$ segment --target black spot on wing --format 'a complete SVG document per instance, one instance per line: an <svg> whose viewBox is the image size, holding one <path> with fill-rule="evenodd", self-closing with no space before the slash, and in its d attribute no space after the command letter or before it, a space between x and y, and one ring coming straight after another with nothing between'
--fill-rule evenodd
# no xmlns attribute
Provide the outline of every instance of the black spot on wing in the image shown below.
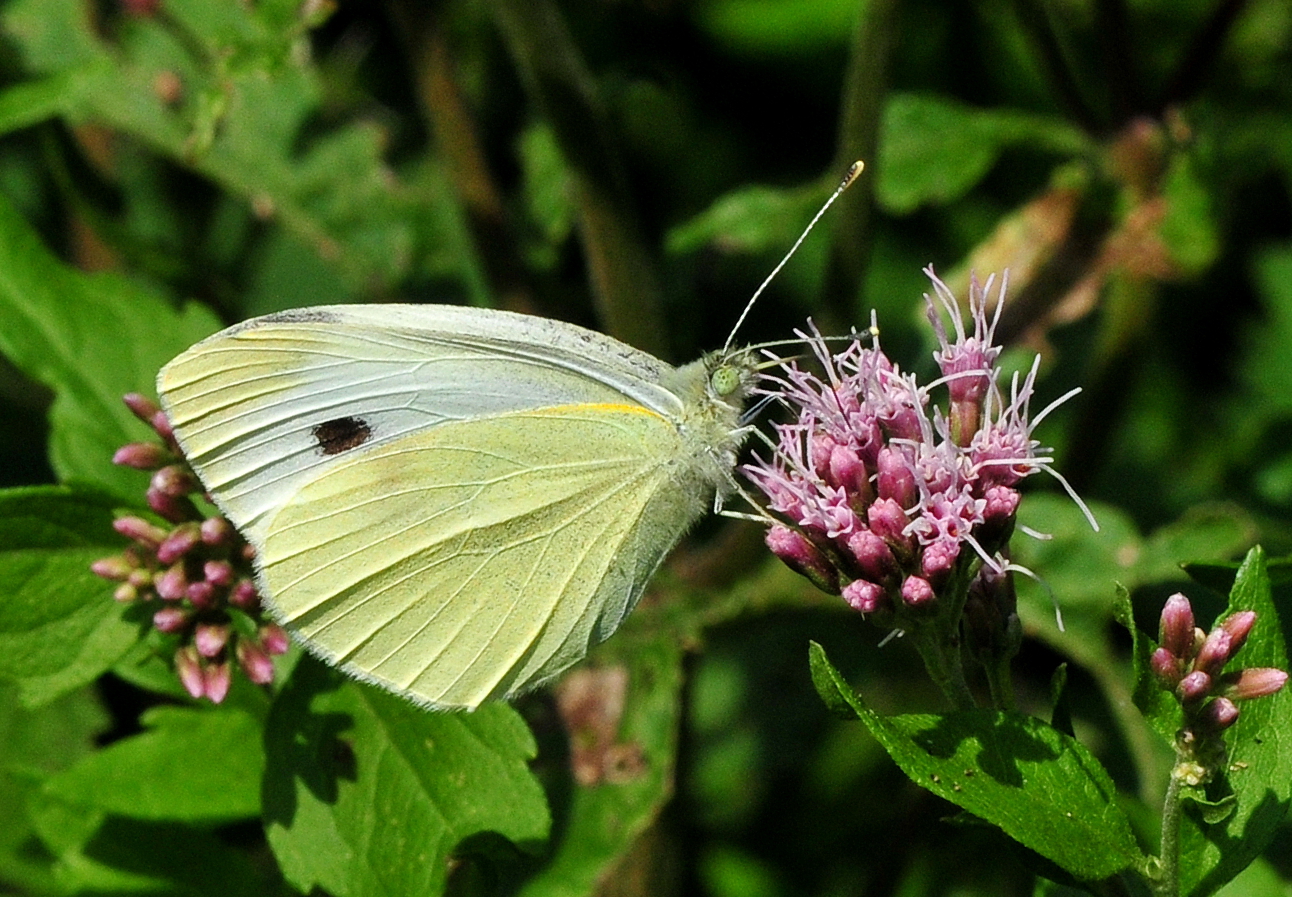
<svg viewBox="0 0 1292 897"><path fill-rule="evenodd" d="M312 434L319 448L324 455L335 455L357 448L371 439L372 435L371 427L363 419L352 417L344 417L327 421L317 425L312 429Z"/></svg>

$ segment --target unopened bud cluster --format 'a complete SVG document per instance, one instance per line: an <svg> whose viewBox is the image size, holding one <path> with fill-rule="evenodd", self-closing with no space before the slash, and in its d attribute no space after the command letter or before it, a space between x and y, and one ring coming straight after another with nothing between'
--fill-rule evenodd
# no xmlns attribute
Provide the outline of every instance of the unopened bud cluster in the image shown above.
<svg viewBox="0 0 1292 897"><path fill-rule="evenodd" d="M135 393L124 397L129 410L154 429L162 441L131 443L115 452L113 463L153 472L146 493L146 504L164 522L159 524L137 516L122 516L113 523L117 532L133 541L122 554L98 560L91 566L94 573L118 584L113 597L120 602L156 607L152 614L153 628L178 642L173 661L181 682L190 694L219 703L227 695L235 662L253 683L268 684L274 677L273 657L287 651L287 635L276 623L264 622L259 595L253 579L250 547L223 516L204 516L193 499L203 488L183 460L166 416L153 402Z"/></svg>
<svg viewBox="0 0 1292 897"><path fill-rule="evenodd" d="M1184 709L1186 738L1194 740L1223 731L1235 723L1239 715L1238 702L1273 694L1283 687L1289 677L1285 671L1271 668L1253 668L1225 671L1226 667L1247 641L1257 616L1254 611L1240 611L1225 617L1209 633L1196 626L1190 602L1182 593L1169 597L1160 616L1159 646L1150 657L1151 668L1163 687L1171 691Z"/></svg>
<svg viewBox="0 0 1292 897"><path fill-rule="evenodd" d="M986 638L1013 640L1014 618L1006 552L1019 502L1018 481L1040 469L1055 474L1048 451L1032 438L1033 427L1050 409L1030 420L1029 410L1038 366L1021 379L1015 374L1006 400L996 362L1002 349L992 341L1006 286L1001 282L994 316L989 319L987 298L995 279L972 281L969 299L972 332L968 332L953 294L928 268L936 300L926 293L928 316L940 344L934 355L942 376L927 387L903 372L883 352L877 339L858 338L833 354L818 331L802 335L824 369L824 377L801 369L795 361L784 362L765 390L792 410L797 419L776 426L778 439L771 458L745 466L744 473L768 498L769 508L783 521L770 527L766 541L773 552L824 590L839 594L855 609L896 625L935 609L948 587L986 600L976 617L990 632ZM929 400L933 387L945 387L949 400L945 412ZM976 561L982 582L966 583L963 574ZM949 318L955 333L948 337L943 315Z"/></svg>

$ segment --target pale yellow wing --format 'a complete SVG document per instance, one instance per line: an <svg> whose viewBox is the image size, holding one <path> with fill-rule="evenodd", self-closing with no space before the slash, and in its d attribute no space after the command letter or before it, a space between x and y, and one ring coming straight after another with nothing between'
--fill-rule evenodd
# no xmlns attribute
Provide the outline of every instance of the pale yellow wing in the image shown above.
<svg viewBox="0 0 1292 897"><path fill-rule="evenodd" d="M474 707L487 698L512 696L555 676L612 633L636 603L652 571L693 520L703 512L710 492L675 425L650 409L622 404L582 404L521 411L441 425L342 456L322 475L301 486L269 523L259 557L263 582L278 616L304 639L309 649L360 677L435 707Z"/></svg>
<svg viewBox="0 0 1292 897"><path fill-rule="evenodd" d="M158 376L159 395L186 456L223 511L253 544L259 545L271 516L287 503L302 484L316 478L356 447L371 448L449 422L555 405L602 402L642 405L676 420L683 412L681 400L660 382L677 373L669 365L608 337L562 322L492 310L444 306L374 305L317 307L280 313L238 324L195 345L165 366Z"/></svg>

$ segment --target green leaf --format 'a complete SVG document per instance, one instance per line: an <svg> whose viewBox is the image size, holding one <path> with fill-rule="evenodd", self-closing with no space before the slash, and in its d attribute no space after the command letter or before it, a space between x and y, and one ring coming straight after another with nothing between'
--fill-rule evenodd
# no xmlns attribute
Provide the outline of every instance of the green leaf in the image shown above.
<svg viewBox="0 0 1292 897"><path fill-rule="evenodd" d="M1262 859L1257 859L1234 879L1217 892L1218 897L1288 897L1289 889L1287 884L1273 865Z"/></svg>
<svg viewBox="0 0 1292 897"><path fill-rule="evenodd" d="M1173 262L1180 267L1185 277L1197 275L1211 266L1220 252L1221 243L1210 198L1193 158L1190 154L1180 153L1173 157L1166 175L1163 192L1166 200L1166 213L1158 229Z"/></svg>
<svg viewBox="0 0 1292 897"><path fill-rule="evenodd" d="M782 252L791 245L829 193L829 189L819 184L812 184L805 187L786 189L754 185L741 187L720 197L705 211L669 231L665 248L670 254L684 255L713 244L726 253Z"/></svg>
<svg viewBox="0 0 1292 897"><path fill-rule="evenodd" d="M1028 495L1020 508L1020 523L1052 538L1037 540L1020 533L1010 543L1018 563L1039 574L1049 590L1024 577L1018 578L1019 613L1027 629L1088 669L1094 670L1115 663L1106 631L1113 618L1112 594L1116 583L1132 577L1135 563L1143 552L1143 542L1129 517L1112 506L1095 504L1092 508L1100 524L1099 532L1094 532L1078 507L1066 497L1049 494ZM1056 622L1055 601L1062 614L1064 629L1060 631Z"/></svg>
<svg viewBox="0 0 1292 897"><path fill-rule="evenodd" d="M104 486L129 503L140 506L147 479L138 471L112 466L111 455L124 443L146 437L151 432L130 413L120 400L126 392L151 392L158 368L181 350L219 327L208 310L193 303L178 311L157 294L119 276L106 274L86 275L63 264L53 256L7 200L0 195L0 352L31 378L49 386L57 395L50 413L50 460L61 480L82 479Z"/></svg>
<svg viewBox="0 0 1292 897"><path fill-rule="evenodd" d="M1286 414L1292 410L1292 366L1285 362L1292 352L1292 246L1285 243L1258 252L1253 263L1253 276L1262 305L1262 313L1258 323L1254 323L1248 336L1253 348L1245 354L1243 368L1247 384L1272 410Z"/></svg>
<svg viewBox="0 0 1292 897"><path fill-rule="evenodd" d="M962 197L987 174L1007 145L1018 144L1069 156L1088 150L1089 142L1079 129L1058 118L1007 111L979 109L931 95L895 93L890 95L882 119L882 136L877 163L876 198L883 208L896 214L906 214L925 204L941 205Z"/></svg>
<svg viewBox="0 0 1292 897"><path fill-rule="evenodd" d="M743 55L758 56L795 56L820 52L824 49L844 46L852 33L858 12L857 4L848 0L820 0L807 4L793 0L717 0L694 6L700 26L721 44Z"/></svg>
<svg viewBox="0 0 1292 897"><path fill-rule="evenodd" d="M63 802L98 809L113 815L135 819L222 823L260 816L260 785L264 764L260 722L246 712L230 708L198 709L162 706L146 712L142 721L148 731L116 742L45 782L45 792Z"/></svg>
<svg viewBox="0 0 1292 897"><path fill-rule="evenodd" d="M1235 808L1221 820L1210 825L1201 819L1196 807L1187 807L1181 833L1181 891L1194 897L1210 895L1248 866L1273 840L1292 800L1292 693L1286 687L1274 695L1241 703L1238 721L1225 735L1231 752L1223 782L1213 783L1219 795L1233 794ZM1226 615L1242 610L1254 610L1258 620L1231 668L1271 667L1289 670L1289 657L1265 568L1265 553L1258 547L1250 550L1235 581Z"/></svg>
<svg viewBox="0 0 1292 897"><path fill-rule="evenodd" d="M654 632L626 643L608 645L609 653L622 660L628 683L624 714L615 742L593 753L606 764L603 780L589 785L574 784L567 802L558 803L556 827L562 834L545 866L519 891L525 897L561 897L568 894L591 894L613 873L614 866L634 846L672 796L683 681L681 646L673 633ZM586 667L575 670L570 676L599 676L605 672ZM590 737L586 731L570 732L571 741L578 744ZM613 696L604 703L614 704Z"/></svg>
<svg viewBox="0 0 1292 897"><path fill-rule="evenodd" d="M1144 861L1125 816L1118 807L1116 789L1104 768L1079 742L1036 719L1019 714L979 711L882 717L872 712L829 662L822 648L814 642L810 649L810 661L815 687L830 707L845 704L862 720L900 768L916 783L1002 829L1009 836L1082 880L1100 880Z"/></svg>
<svg viewBox="0 0 1292 897"><path fill-rule="evenodd" d="M130 649L138 637L137 629L123 620L120 605L112 600L112 586L89 571L91 562L122 548L122 540L111 528L114 501L102 494L62 487L31 487L0 491L0 595L0 678L17 681L23 701L30 706L44 703L96 679Z"/></svg>
<svg viewBox="0 0 1292 897"><path fill-rule="evenodd" d="M33 710L20 706L16 687L0 682L0 881L22 893L49 893L55 890L53 856L41 848L28 808L28 801L37 796L42 778L69 766L93 751L95 738L109 726L109 719L88 689L77 692Z"/></svg>
<svg viewBox="0 0 1292 897"><path fill-rule="evenodd" d="M1050 592L1026 577L1018 580L1019 610L1027 629L1091 670L1116 670L1118 649L1108 639L1108 627L1114 618L1113 592L1119 583L1131 592L1145 584L1184 579L1181 562L1225 559L1249 547L1255 531L1249 519L1230 505L1215 503L1190 509L1178 519L1154 531L1147 539L1140 536L1128 515L1113 506L1096 504L1092 507L1101 527L1094 533L1078 508L1066 497L1050 494L1028 495L1020 508L1020 524L1053 537L1042 541L1020 535L1011 542L1016 561L1042 577ZM1051 593L1062 612L1065 631L1057 629Z"/></svg>
<svg viewBox="0 0 1292 897"><path fill-rule="evenodd" d="M219 0L190 0L167 10L166 16L125 16L112 44L107 42L78 4L45 0L13 0L6 8L0 25L28 66L28 74L55 77L64 88L60 106L71 124L96 123L121 131L221 185L279 224L340 272L352 289L396 282L407 270L413 238L407 215L413 204L382 158L385 132L367 121L356 122L320 133L309 129L323 104L323 85L304 45L306 24L298 11L270 4L232 4ZM172 72L184 86L181 100L171 104L153 87L157 72Z"/></svg>
<svg viewBox="0 0 1292 897"><path fill-rule="evenodd" d="M1167 744L1173 744L1175 734L1183 723L1183 712L1178 702L1170 691L1163 688L1150 666L1151 653L1158 647L1154 641L1141 632L1135 622L1129 594L1124 587L1119 587L1116 594L1115 609L1118 623L1127 630L1132 639L1133 701L1148 722Z"/></svg>
<svg viewBox="0 0 1292 897"><path fill-rule="evenodd" d="M23 83L0 92L0 134L4 134L40 123L63 113L67 109L69 99L75 92L74 80L66 77L52 77Z"/></svg>
<svg viewBox="0 0 1292 897"><path fill-rule="evenodd" d="M526 766L536 750L530 732L511 706L491 703L470 714L432 713L374 688L347 680L313 659L303 659L275 703L267 725L264 806L269 841L286 877L303 893L317 887L340 897L442 893L453 852L466 837L493 831L519 844L537 841L547 836L549 821L544 794Z"/></svg>
<svg viewBox="0 0 1292 897"><path fill-rule="evenodd" d="M135 893L173 895L177 897L262 897L283 892L283 886L273 870L232 845L219 835L173 822L149 822L113 817L48 798L33 806L33 817L46 847L58 857L55 867L60 894L119 895Z"/></svg>
<svg viewBox="0 0 1292 897"><path fill-rule="evenodd" d="M573 177L562 155L553 129L545 123L534 123L520 135L517 150L524 173L523 194L527 216L541 236L541 255L533 259L545 270L551 270L557 262L558 247L568 240L574 228L577 209L574 198Z"/></svg>
<svg viewBox="0 0 1292 897"><path fill-rule="evenodd" d="M1215 502L1191 507L1177 519L1154 530L1145 542L1133 568L1134 580L1140 583L1178 579L1185 562L1217 560L1239 557L1254 544L1259 529L1242 510L1229 503Z"/></svg>

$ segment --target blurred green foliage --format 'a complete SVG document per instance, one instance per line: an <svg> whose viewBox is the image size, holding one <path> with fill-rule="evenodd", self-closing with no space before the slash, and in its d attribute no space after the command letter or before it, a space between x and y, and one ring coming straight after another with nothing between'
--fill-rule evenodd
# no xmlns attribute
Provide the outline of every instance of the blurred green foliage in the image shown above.
<svg viewBox="0 0 1292 897"><path fill-rule="evenodd" d="M1285 0L1011 2L714 0L558 4L553 0L333 3L328 0L7 0L0 24L0 486L0 580L0 891L36 894L439 893L798 895L1033 894L1031 866L988 827L945 822L954 808L904 778L860 723L831 718L812 687L807 644L816 640L872 712L939 708L912 652L764 558L755 528L707 526L660 578L652 597L594 660L632 671L623 722L593 785L570 780L572 747L553 701L541 695L470 718L428 716L302 662L281 694L236 687L226 708L156 706L166 675L84 565L121 544L107 527L110 509L139 506L146 477L108 464L114 446L146 434L115 399L125 390L150 391L157 366L225 321L320 302L435 301L517 308L594 326L676 361L720 345L744 303L854 157L869 166L754 308L741 339L785 339L811 315L826 333L866 326L875 310L888 353L915 371L931 368L920 298L930 262L961 295L970 273L1010 269L1010 298L999 332L1018 350L1043 352L1042 400L1085 387L1037 432L1104 525L1096 536L1066 499L1032 490L1020 517L1053 540L1015 538L1016 558L1044 577L1068 623L1061 633L1044 589L1019 585L1027 640L1017 674L1023 708L1048 719L1050 675L1066 660L1075 734L1111 771L1143 849L1156 843L1142 805L1160 797L1168 754L1131 707L1132 647L1114 623L1115 581L1129 590L1130 612L1151 634L1163 597L1179 587L1216 612L1222 598L1186 581L1179 563L1232 561L1258 540L1278 559L1292 544L1292 8ZM1286 822L1271 849L1224 894L1289 894ZM425 770L411 757L432 744L456 745L455 762ZM383 756L381 786L355 773L354 757ZM1292 620L1284 585L1272 600ZM245 742L269 720L263 747Z"/></svg>

